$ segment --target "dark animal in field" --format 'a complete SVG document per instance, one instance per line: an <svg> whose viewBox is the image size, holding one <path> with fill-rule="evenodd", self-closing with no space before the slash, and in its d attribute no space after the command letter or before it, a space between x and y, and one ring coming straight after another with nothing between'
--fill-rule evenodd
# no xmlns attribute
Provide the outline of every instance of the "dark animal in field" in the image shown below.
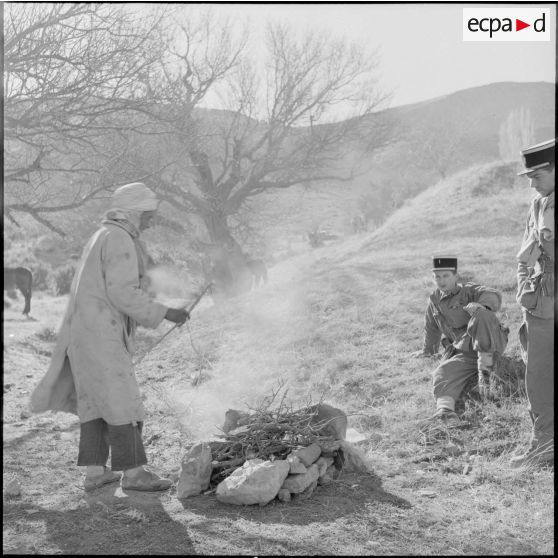
<svg viewBox="0 0 558 558"><path fill-rule="evenodd" d="M30 311L30 307L32 291L32 274L30 270L24 267L8 268L4 267L4 290L9 291L16 289L19 289L25 300L25 304L23 314L27 315Z"/></svg>
<svg viewBox="0 0 558 558"><path fill-rule="evenodd" d="M259 259L246 259L246 265L252 274L253 280L253 286L258 287L262 283L267 283L268 275L267 268L263 260Z"/></svg>

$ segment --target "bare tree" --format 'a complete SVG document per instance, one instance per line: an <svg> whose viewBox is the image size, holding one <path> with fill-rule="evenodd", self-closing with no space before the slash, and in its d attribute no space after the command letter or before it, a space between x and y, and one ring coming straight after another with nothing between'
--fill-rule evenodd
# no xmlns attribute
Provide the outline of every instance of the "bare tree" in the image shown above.
<svg viewBox="0 0 558 558"><path fill-rule="evenodd" d="M243 36L234 38L227 23L211 26L212 34L203 34L204 40L198 42L199 28L191 23L180 26L182 50L168 48L175 55L174 65L164 64L158 74L145 76L154 90L156 79L169 94L163 113L169 123L159 135L155 152L152 140L148 140L151 159L139 155L133 163L153 166L153 157L170 163L156 178L160 193L169 203L201 218L207 229L206 243L210 248L219 268L225 270L223 283L234 283L237 276L244 275L240 248L231 231L231 221L249 200L271 189L283 189L302 184L310 185L320 181L348 181L355 177L355 166L340 164L345 154L358 146L361 152L382 146L387 140L387 129L376 124L380 119L373 113L385 98L373 79L378 59L344 40L333 40L324 35L310 34L298 39L281 26L269 24L267 36L267 57L263 76L256 71L257 63L247 57ZM227 97L230 111L194 110L192 105L200 102L215 89Z"/></svg>
<svg viewBox="0 0 558 558"><path fill-rule="evenodd" d="M62 234L52 223L48 215L80 206L110 186L108 169L115 164L119 154L112 151L108 153L102 148L106 137L126 129L124 114L134 107L134 100L141 91L136 82L137 73L145 70L159 56L154 41L159 22L157 17L134 14L115 5L83 3L7 3L4 10L5 166L5 215L15 221L14 213L23 212L31 215L38 221Z"/></svg>
<svg viewBox="0 0 558 558"><path fill-rule="evenodd" d="M284 27L270 24L267 34L265 72L257 71L258 60L248 57L247 36L225 21L217 21L209 15L181 19L176 11L164 33L159 20L139 16L132 10L109 4L9 4L5 25L6 147L6 216L24 211L54 230L49 214L76 208L119 183L143 177L174 210L193 215L203 223L208 235L201 240L228 275L225 282L232 283L245 272L240 247L232 231L250 200L268 190L326 181L350 181L357 173L347 154L358 148L362 154L385 144L388 133L375 112L385 98L373 79L378 59L357 46L316 33L297 38ZM200 109L219 97L228 99L228 110Z"/></svg>

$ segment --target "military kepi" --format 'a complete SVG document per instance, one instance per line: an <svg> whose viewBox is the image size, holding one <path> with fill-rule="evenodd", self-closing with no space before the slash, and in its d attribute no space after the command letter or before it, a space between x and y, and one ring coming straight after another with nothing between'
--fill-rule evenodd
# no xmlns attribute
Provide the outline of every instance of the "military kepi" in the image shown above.
<svg viewBox="0 0 558 558"><path fill-rule="evenodd" d="M457 269L457 257L453 256L432 256L433 264L432 272L439 271L449 271L447 270L456 271Z"/></svg>
<svg viewBox="0 0 558 558"><path fill-rule="evenodd" d="M541 168L554 164L555 160L555 138L535 145L521 151L524 162L525 169L517 174L519 175L523 175Z"/></svg>

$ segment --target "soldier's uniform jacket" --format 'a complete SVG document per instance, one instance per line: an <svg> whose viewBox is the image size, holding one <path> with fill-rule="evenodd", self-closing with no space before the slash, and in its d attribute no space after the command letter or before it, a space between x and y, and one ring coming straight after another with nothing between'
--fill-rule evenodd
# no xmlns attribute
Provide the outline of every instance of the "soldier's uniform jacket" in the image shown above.
<svg viewBox="0 0 558 558"><path fill-rule="evenodd" d="M517 300L519 304L534 316L545 319L552 319L554 315L554 272L555 250L555 234L554 230L555 196L554 192L545 197L538 196L533 200L530 208L521 249L517 255L518 262L517 277L518 285Z"/></svg>
<svg viewBox="0 0 558 558"><path fill-rule="evenodd" d="M495 289L471 283L464 284L458 284L452 292L444 293L437 288L430 296L425 315L424 340L423 352L430 354L438 352L440 342L442 338L446 339L458 349L465 352L472 351L471 339L467 333L467 328L471 315L463 308L468 304L476 301L495 313L500 309L502 301L502 295Z"/></svg>

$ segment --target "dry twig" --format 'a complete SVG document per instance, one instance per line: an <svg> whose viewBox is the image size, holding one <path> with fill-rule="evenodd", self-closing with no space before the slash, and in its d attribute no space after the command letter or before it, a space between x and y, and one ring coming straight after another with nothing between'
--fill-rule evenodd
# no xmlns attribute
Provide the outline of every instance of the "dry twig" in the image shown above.
<svg viewBox="0 0 558 558"><path fill-rule="evenodd" d="M263 459L284 459L295 449L309 445L317 441L334 440L331 436L320 435L320 431L329 421L315 422L316 408L308 406L294 409L286 401L286 391L278 401L278 395L283 386L281 384L278 389L272 391L271 395L263 399L256 408L249 408L251 412L242 417L241 426L218 436L224 440L210 442L214 464L212 478L212 485L219 483L248 459L258 458ZM277 401L275 408L270 408Z"/></svg>

